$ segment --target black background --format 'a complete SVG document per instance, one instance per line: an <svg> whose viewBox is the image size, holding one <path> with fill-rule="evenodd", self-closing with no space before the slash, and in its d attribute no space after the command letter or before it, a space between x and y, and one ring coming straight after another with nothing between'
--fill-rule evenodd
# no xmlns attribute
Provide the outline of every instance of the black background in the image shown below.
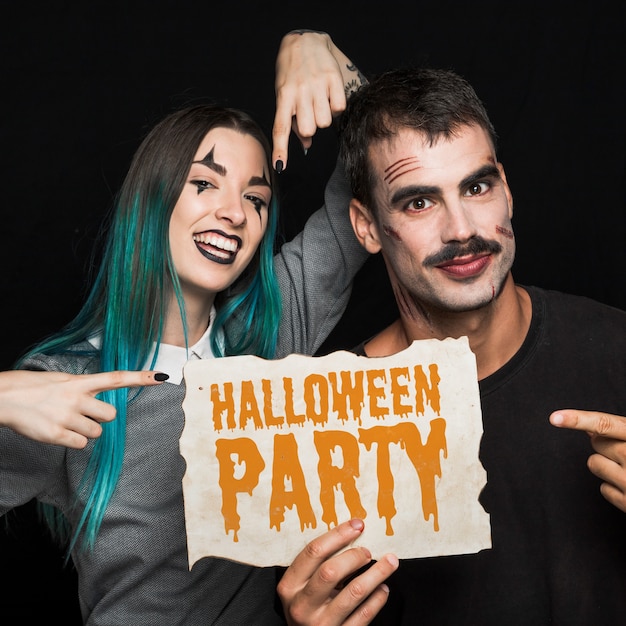
<svg viewBox="0 0 626 626"><path fill-rule="evenodd" d="M513 273L517 281L585 295L626 310L625 127L625 35L619 2L581 0L577 3L496 1L383 2L371 8L362 2L270 3L266 2L75 2L3 3L0 20L1 116L0 124L1 192L0 296L2 300L0 369L7 369L26 347L67 322L77 311L87 290L88 267L102 237L99 228L135 150L147 129L175 107L208 99L247 110L270 132L274 107L274 62L281 36L292 28L326 30L366 75L401 65L425 64L451 68L468 78L484 101L500 136L499 152L514 196L514 220L518 251ZM73 573L60 571L61 556L51 548L28 506L7 517L13 522L0 543L5 574L0 600L2 623L24 623L57 617L68 625L76 614ZM323 183L333 168L336 145L334 130L319 131L307 156L292 140L288 168L280 177L283 235L290 239L321 202ZM349 308L321 352L351 346L389 322L396 314L379 257L372 257L358 278Z"/></svg>

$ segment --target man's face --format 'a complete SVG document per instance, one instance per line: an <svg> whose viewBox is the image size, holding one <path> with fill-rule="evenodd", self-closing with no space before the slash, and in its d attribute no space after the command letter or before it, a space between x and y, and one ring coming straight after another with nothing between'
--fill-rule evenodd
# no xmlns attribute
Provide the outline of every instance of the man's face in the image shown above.
<svg viewBox="0 0 626 626"><path fill-rule="evenodd" d="M500 291L514 260L515 244L511 225L512 201L502 166L496 162L495 151L486 133L478 126L462 126L455 136L448 139L441 138L431 147L421 134L411 129L402 129L391 139L378 142L370 147L369 157L374 175L373 195L375 207L373 218L367 223L368 237L362 241L370 253L381 250L400 306L416 306L449 311L473 310L491 302ZM351 209L354 223L355 206Z"/></svg>

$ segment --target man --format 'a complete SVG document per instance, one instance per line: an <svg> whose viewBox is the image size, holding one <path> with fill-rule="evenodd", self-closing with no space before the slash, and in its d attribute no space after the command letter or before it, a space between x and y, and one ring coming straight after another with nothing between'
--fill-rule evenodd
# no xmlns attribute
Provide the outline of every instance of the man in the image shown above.
<svg viewBox="0 0 626 626"><path fill-rule="evenodd" d="M451 71L406 69L386 72L353 94L342 119L340 148L354 196L350 209L353 227L362 245L372 254L382 253L400 312L399 319L356 350L369 357L388 356L406 348L415 340L467 336L477 363L484 427L480 456L488 477L480 501L490 515L493 547L475 554L403 561L388 581L391 595L376 624L622 624L626 615L626 518L619 508L619 496L611 497L615 507L602 497L597 480L586 467L590 451L589 438L582 433L553 428L548 417L562 406L598 406L613 414L624 413L626 399L626 313L584 298L515 284L511 271L516 245L512 225L513 201L503 166L496 158L496 134L480 100L467 82ZM598 474L620 493L624 484L622 418L605 416L606 437L594 437ZM552 417L555 425L576 427L576 411L560 411ZM578 428L594 431L600 428L600 414L581 415ZM549 183L539 171L532 185Z"/></svg>

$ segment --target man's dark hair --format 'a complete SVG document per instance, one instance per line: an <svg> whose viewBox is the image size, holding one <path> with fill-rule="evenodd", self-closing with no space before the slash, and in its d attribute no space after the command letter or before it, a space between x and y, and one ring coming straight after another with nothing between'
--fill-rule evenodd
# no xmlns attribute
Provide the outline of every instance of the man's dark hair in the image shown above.
<svg viewBox="0 0 626 626"><path fill-rule="evenodd" d="M450 137L463 125L476 125L487 131L495 150L497 137L493 126L482 103L469 83L453 71L440 69L419 68L392 69L375 77L352 95L339 122L340 142L340 151L354 196L373 211L372 199L372 174L367 149L374 142L391 137L401 128L410 128L423 133L432 146L440 137Z"/></svg>

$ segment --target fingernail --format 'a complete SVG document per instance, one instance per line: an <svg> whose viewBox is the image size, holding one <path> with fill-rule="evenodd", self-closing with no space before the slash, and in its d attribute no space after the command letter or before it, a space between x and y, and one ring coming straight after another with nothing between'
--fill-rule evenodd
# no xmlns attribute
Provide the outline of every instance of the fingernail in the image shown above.
<svg viewBox="0 0 626 626"><path fill-rule="evenodd" d="M393 566L394 567L398 567L399 563L399 561L397 557L393 554L386 554L385 557L389 564Z"/></svg>
<svg viewBox="0 0 626 626"><path fill-rule="evenodd" d="M550 421L551 421L552 425L557 426L562 425L564 422L564 418L562 414L558 413L554 413L551 417Z"/></svg>
<svg viewBox="0 0 626 626"><path fill-rule="evenodd" d="M351 527L356 530L362 531L364 527L364 524L362 520L358 519L353 519L350 522Z"/></svg>
<svg viewBox="0 0 626 626"><path fill-rule="evenodd" d="M161 382L165 381L169 379L169 375L165 374L167 373L158 372L154 374L154 379L157 381Z"/></svg>
<svg viewBox="0 0 626 626"><path fill-rule="evenodd" d="M278 174L280 174L283 170L284 165L282 160L277 160L275 164L275 169Z"/></svg>

